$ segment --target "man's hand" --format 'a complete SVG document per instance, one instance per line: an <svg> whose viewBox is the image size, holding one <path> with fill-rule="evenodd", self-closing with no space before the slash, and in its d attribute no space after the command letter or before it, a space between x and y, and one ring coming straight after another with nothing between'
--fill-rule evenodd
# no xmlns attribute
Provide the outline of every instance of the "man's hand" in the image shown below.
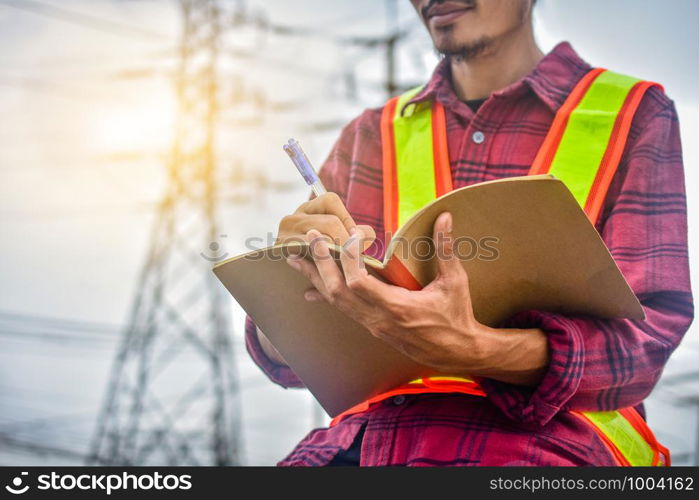
<svg viewBox="0 0 699 500"><path fill-rule="evenodd" d="M334 244L343 245L347 241L353 228L359 227L364 235L363 243L366 249L375 239L375 231L369 226L364 225L358 226L353 219L337 194L330 192L304 203L292 214L284 217L280 223L277 239L277 243L292 241L307 241L308 231L314 230L328 237Z"/></svg>
<svg viewBox="0 0 699 500"><path fill-rule="evenodd" d="M520 330L498 330L479 323L474 316L467 274L453 251L452 224L451 213L442 213L434 224L434 239L439 259L437 277L420 291L412 291L385 283L367 273L361 255L361 241L364 236L359 228L351 228L341 256L341 270L331 256L327 240L314 228L306 233L311 245L314 262L305 261L301 257L291 256L287 262L307 277L315 287L305 292L306 300L326 300L364 326L375 336L420 363L455 376L483 376L517 384L534 385L539 381L548 362L548 347L545 335L540 329Z"/></svg>
<svg viewBox="0 0 699 500"><path fill-rule="evenodd" d="M364 249L368 248L375 238L375 231L369 226L356 224L337 194L331 192L304 203L292 214L284 217L280 222L276 244L293 241L307 241L307 234L309 230L313 229L329 238L336 244L341 245L345 244L351 231L355 228L360 228L365 237L363 241ZM261 348L270 359L281 366L287 364L279 352L274 347L261 330L258 327L256 332Z"/></svg>

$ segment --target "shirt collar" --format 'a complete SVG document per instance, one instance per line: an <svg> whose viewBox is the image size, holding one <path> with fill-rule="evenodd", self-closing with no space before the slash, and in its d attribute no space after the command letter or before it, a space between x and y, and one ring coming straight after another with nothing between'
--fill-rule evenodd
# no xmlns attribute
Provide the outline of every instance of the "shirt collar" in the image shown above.
<svg viewBox="0 0 699 500"><path fill-rule="evenodd" d="M565 100L574 86L592 67L578 56L576 52L568 42L561 42L540 60L531 72L517 81L502 89L495 91L492 95L503 96L514 95L531 90L546 105L555 113ZM450 65L448 59L444 58L439 62L427 84L410 100L406 104L406 106L426 100L437 99L447 108L454 109L462 106L452 87ZM404 105L401 113L406 109Z"/></svg>

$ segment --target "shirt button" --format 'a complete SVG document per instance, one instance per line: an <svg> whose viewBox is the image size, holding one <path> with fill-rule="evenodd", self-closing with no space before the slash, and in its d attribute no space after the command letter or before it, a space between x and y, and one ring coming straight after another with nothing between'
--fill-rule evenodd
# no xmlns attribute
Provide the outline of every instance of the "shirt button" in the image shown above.
<svg viewBox="0 0 699 500"><path fill-rule="evenodd" d="M393 404L397 406L401 405L406 401L406 397L403 395L398 395L393 398Z"/></svg>
<svg viewBox="0 0 699 500"><path fill-rule="evenodd" d="M474 143L479 144L483 143L485 139L485 134L481 131L475 131L472 135L472 139Z"/></svg>

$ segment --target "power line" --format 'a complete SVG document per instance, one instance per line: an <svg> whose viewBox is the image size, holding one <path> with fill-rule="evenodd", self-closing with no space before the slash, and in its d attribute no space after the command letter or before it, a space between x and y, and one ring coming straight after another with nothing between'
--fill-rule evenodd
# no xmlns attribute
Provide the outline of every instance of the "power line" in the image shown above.
<svg viewBox="0 0 699 500"><path fill-rule="evenodd" d="M170 40L170 38L162 34L138 27L66 9L34 0L23 0L19 1L11 0L0 0L0 4L20 10L28 12L52 19L111 34L130 38L137 37L152 41L157 40Z"/></svg>
<svg viewBox="0 0 699 500"><path fill-rule="evenodd" d="M77 459L81 461L85 459L85 454L79 451L27 441L17 439L9 435L0 432L0 443L8 447L30 452L34 454L45 455L55 455L67 458Z"/></svg>
<svg viewBox="0 0 699 500"><path fill-rule="evenodd" d="M121 325L81 320L60 318L4 311L0 311L0 336L13 340L34 341L47 341L57 343L61 345L79 343L91 348L104 348L111 352L115 341L121 339L124 329ZM134 332L140 334L145 332Z"/></svg>
<svg viewBox="0 0 699 500"><path fill-rule="evenodd" d="M117 324L99 322L70 318L71 319L23 313L4 310L0 310L0 320L28 322L34 323L39 322L45 325L51 325L73 330L107 331L115 334L123 328Z"/></svg>

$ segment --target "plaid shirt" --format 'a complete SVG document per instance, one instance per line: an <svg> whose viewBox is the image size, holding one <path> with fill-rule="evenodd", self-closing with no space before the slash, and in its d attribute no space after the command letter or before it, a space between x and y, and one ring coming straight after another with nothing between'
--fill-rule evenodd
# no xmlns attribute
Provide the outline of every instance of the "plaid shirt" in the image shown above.
<svg viewBox="0 0 699 500"><path fill-rule="evenodd" d="M666 362L692 321L693 311L688 265L685 187L678 122L673 102L658 88L651 88L645 95L633 121L623 157L607 196L597 228L647 314L645 321L570 316L534 310L521 312L508 320L502 327L542 328L547 334L551 357L547 372L537 387L529 388L487 379L479 380L489 397L427 394L396 397L379 403L329 429L314 429L279 465L325 465L338 451L349 447L362 426L365 430L361 450L361 465L614 465L613 459L594 431L565 410L611 410L635 405L642 412L642 402L658 380ZM499 178L526 175L557 111L579 79L591 68L564 42L543 58L528 76L492 94L475 113L457 98L450 84L450 66L442 60L427 85L413 100L438 99L445 106L452 177L455 188ZM379 123L381 108L367 110L345 127L320 173L327 188L339 194L357 223L373 225L383 244L381 147ZM251 319L246 324L246 342L253 360L276 382L286 387L303 386L291 369L273 363L261 352ZM380 259L384 244L371 246L368 253ZM473 140L476 131L484 133L485 141Z"/></svg>

